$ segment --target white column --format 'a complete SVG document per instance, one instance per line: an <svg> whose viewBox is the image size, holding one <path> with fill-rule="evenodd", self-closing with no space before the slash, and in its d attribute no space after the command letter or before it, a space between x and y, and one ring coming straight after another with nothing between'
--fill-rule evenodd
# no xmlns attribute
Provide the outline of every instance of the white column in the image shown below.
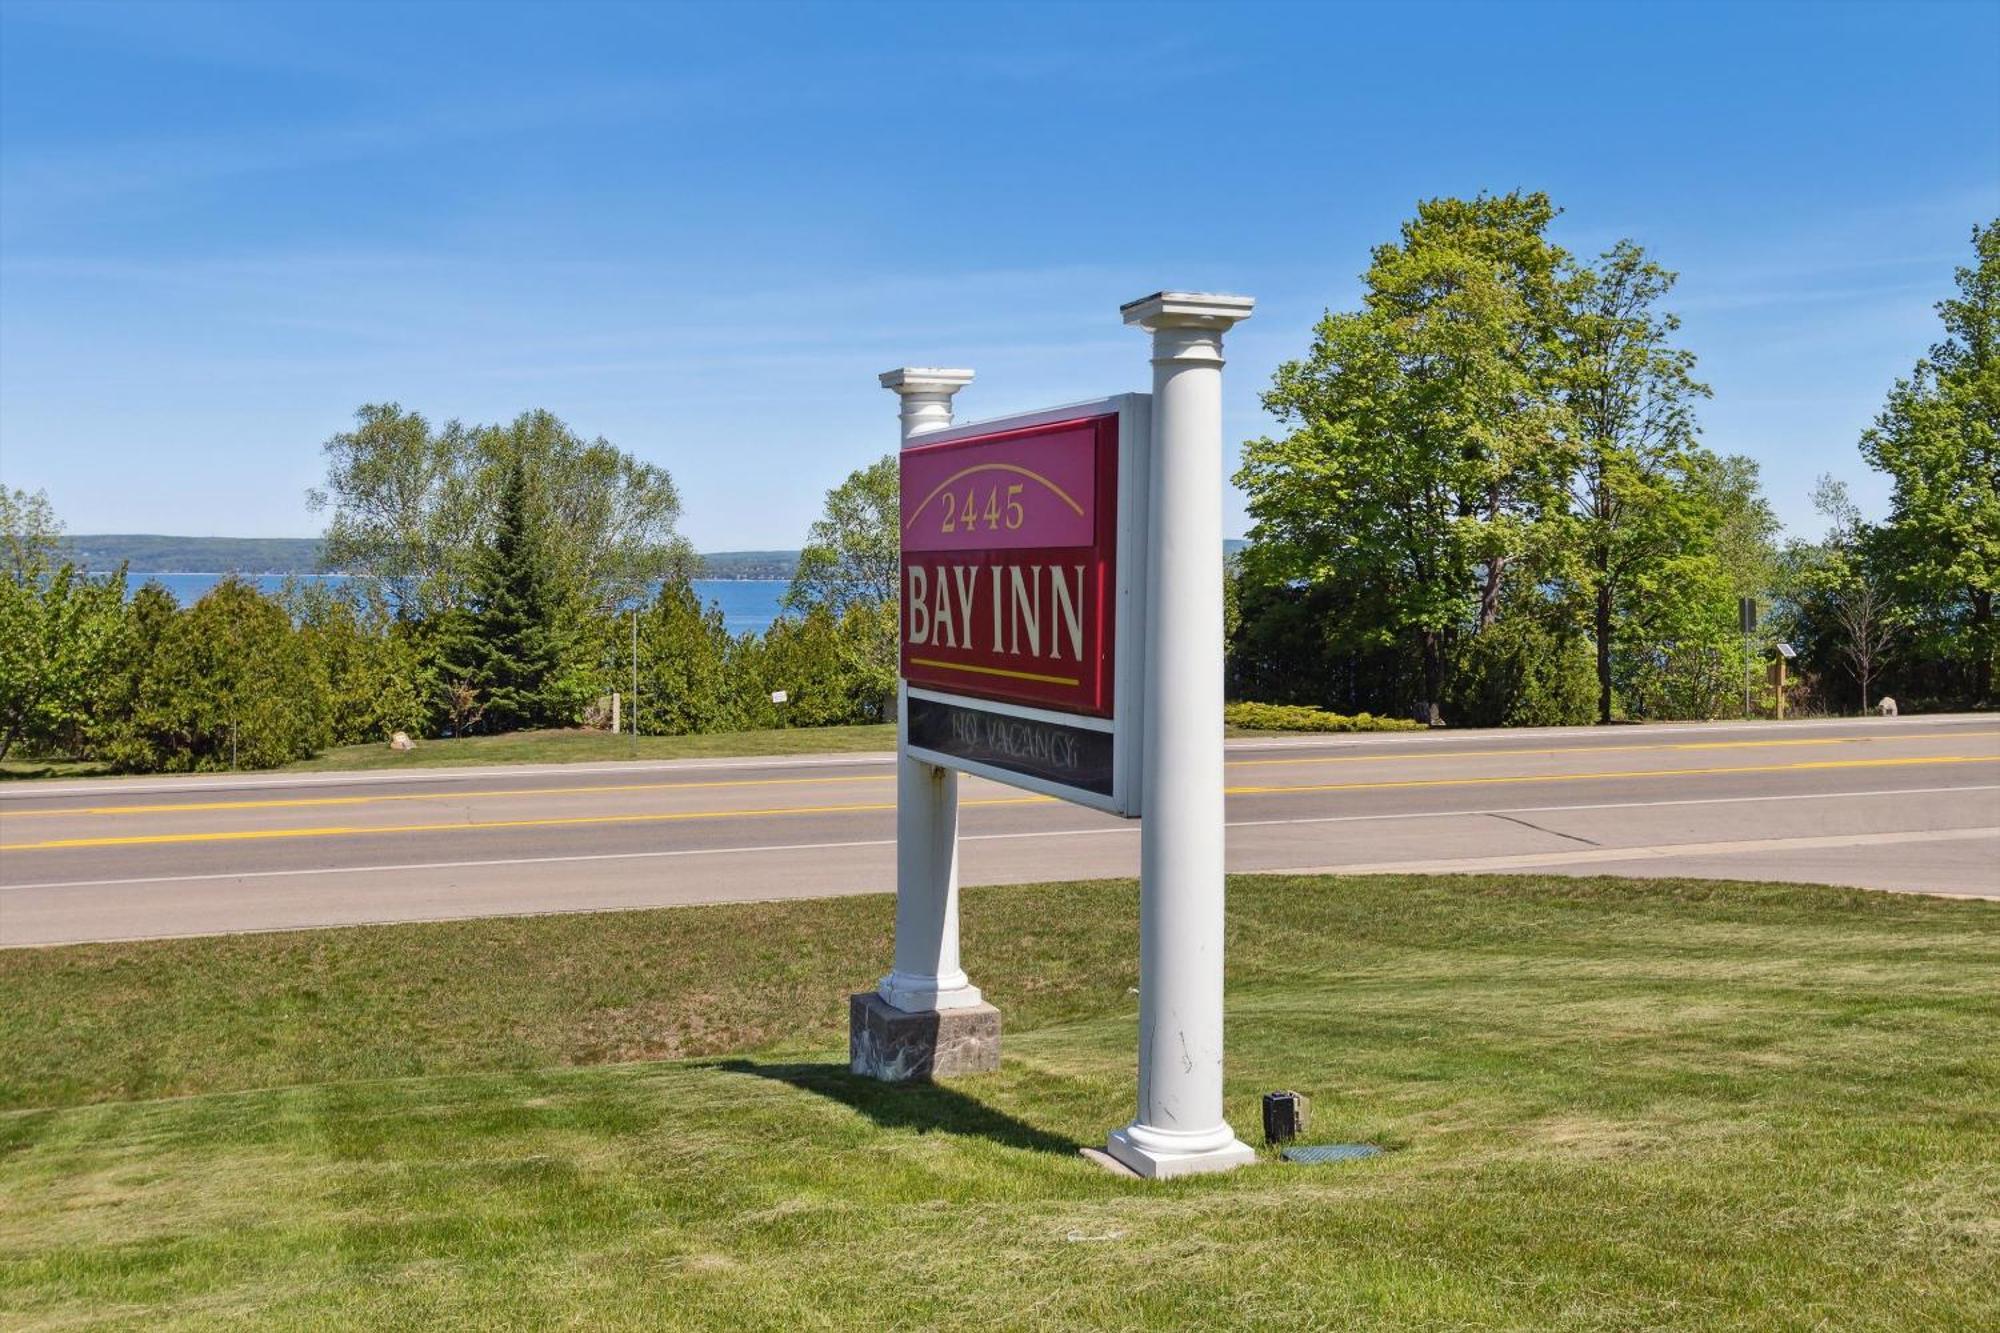
<svg viewBox="0 0 2000 1333"><path fill-rule="evenodd" d="M1110 1135L1109 1153L1144 1176L1161 1177L1231 1168L1255 1159L1225 1120L1223 1103L1224 893L1221 369L1223 332L1252 313L1252 299L1235 296L1162 292L1122 307L1123 319L1152 333L1153 396L1147 611L1143 640L1145 669L1144 760L1141 851L1138 1115L1132 1124Z"/></svg>
<svg viewBox="0 0 2000 1333"><path fill-rule="evenodd" d="M893 971L880 982L879 993L891 1007L907 1012L967 1008L982 1004L981 992L970 984L960 964L957 850L958 774L901 754L901 738L907 734L905 693L899 686L899 753L897 763L897 898ZM971 370L907 368L882 373L880 383L900 395L903 446L908 447L923 434L952 425L952 396L974 378Z"/></svg>

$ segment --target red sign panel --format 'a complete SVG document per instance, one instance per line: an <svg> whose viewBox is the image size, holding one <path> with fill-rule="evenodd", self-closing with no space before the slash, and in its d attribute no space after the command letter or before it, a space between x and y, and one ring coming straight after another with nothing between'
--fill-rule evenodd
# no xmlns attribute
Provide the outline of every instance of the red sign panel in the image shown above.
<svg viewBox="0 0 2000 1333"><path fill-rule="evenodd" d="M901 672L908 683L947 692L1100 716L1112 715L1114 618L1116 587L1118 416L1109 414L905 449L901 456Z"/></svg>

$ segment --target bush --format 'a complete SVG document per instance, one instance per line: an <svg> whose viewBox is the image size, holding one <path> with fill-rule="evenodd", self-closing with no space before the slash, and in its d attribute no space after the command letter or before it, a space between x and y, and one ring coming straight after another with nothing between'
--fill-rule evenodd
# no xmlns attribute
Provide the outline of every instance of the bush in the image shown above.
<svg viewBox="0 0 2000 1333"><path fill-rule="evenodd" d="M134 604L134 628L147 637L129 644L129 675L121 687L127 712L114 723L103 756L122 770L179 771L270 767L309 756L328 742L329 691L325 670L281 606L233 576L220 582L185 612L171 612L171 599L147 594L145 610Z"/></svg>
<svg viewBox="0 0 2000 1333"><path fill-rule="evenodd" d="M1425 730L1423 724L1403 719L1375 716L1365 712L1352 715L1335 714L1311 706L1240 702L1227 704L1224 710L1224 720L1227 725L1250 730L1317 732L1355 732Z"/></svg>
<svg viewBox="0 0 2000 1333"><path fill-rule="evenodd" d="M1579 636L1561 636L1526 614L1503 618L1461 644L1446 695L1446 717L1455 724L1466 726L1550 726L1589 725L1596 720L1597 684L1591 646Z"/></svg>
<svg viewBox="0 0 2000 1333"><path fill-rule="evenodd" d="M1729 634L1715 634L1706 642L1695 640L1663 644L1639 660L1628 691L1629 707L1634 716L1648 720L1705 720L1737 714L1741 708L1746 659L1741 640ZM1769 688L1762 685L1762 663L1753 659L1749 661L1754 685L1768 700Z"/></svg>

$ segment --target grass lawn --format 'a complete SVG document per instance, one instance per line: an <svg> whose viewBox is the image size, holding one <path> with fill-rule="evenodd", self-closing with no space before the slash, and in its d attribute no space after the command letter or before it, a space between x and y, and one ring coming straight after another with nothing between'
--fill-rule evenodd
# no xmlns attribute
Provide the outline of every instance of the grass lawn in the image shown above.
<svg viewBox="0 0 2000 1333"><path fill-rule="evenodd" d="M99 762L64 759L11 759L0 761L0 780L51 778L78 778L102 776L112 771L108 765Z"/></svg>
<svg viewBox="0 0 2000 1333"><path fill-rule="evenodd" d="M308 760L288 764L281 771L364 770L514 763L547 763L890 751L896 746L893 723L635 738L598 731L546 730L417 742L415 750L401 754L382 744L337 747Z"/></svg>
<svg viewBox="0 0 2000 1333"><path fill-rule="evenodd" d="M0 1326L553 1327L1992 1328L2000 1325L2000 907L1840 890L1674 881L1250 877L1231 884L1229 1115L1250 1139L1262 1090L1293 1087L1313 1098L1314 1140L1370 1140L1394 1150L1371 1161L1307 1168L1266 1161L1231 1175L1148 1185L1107 1175L1075 1154L1131 1115L1137 895L1129 882L968 890L967 965L1007 1017L1004 1070L938 1087L880 1087L844 1073L844 996L886 968L893 903L885 897L389 927L0 953L0 1236Z"/></svg>

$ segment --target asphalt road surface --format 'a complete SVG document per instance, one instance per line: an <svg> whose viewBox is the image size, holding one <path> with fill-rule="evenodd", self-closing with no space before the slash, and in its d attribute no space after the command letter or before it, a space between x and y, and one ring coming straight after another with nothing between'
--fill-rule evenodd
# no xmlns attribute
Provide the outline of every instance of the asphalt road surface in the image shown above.
<svg viewBox="0 0 2000 1333"><path fill-rule="evenodd" d="M15 946L425 919L893 891L894 780L888 755L9 784L0 790L0 945ZM2000 717L1935 716L1828 723L1739 724L1519 732L1451 732L1230 742L1227 774L1228 864L1231 871L1466 872L1681 875L1818 882L2000 898ZM968 885L1137 874L1138 825L1002 786L968 779L961 786L961 876Z"/></svg>

